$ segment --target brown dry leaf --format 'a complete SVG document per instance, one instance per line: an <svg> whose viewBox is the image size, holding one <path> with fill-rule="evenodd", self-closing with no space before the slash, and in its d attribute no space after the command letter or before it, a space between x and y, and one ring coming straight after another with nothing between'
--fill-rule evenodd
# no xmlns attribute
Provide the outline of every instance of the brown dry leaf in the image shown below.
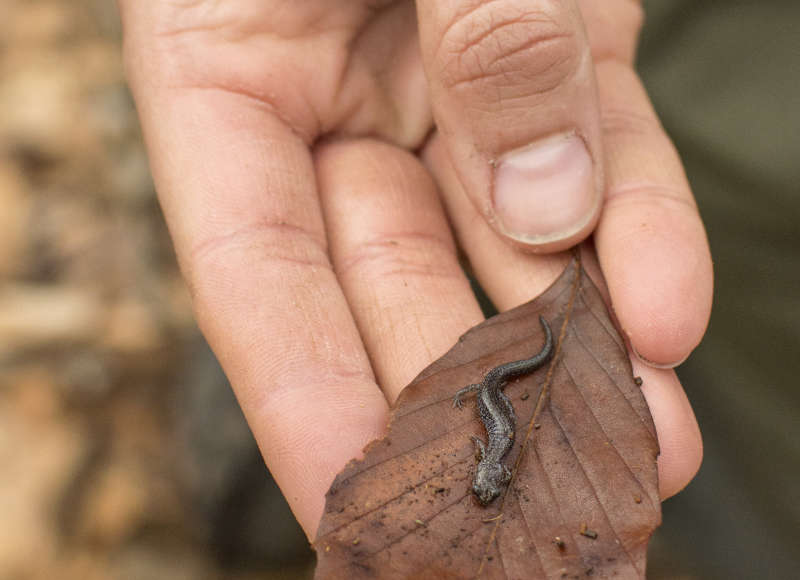
<svg viewBox="0 0 800 580"><path fill-rule="evenodd" d="M656 459L658 451L655 429L645 401L634 379L625 346L610 320L602 299L576 258L549 289L533 301L492 318L468 331L446 355L428 367L400 394L386 437L367 446L364 459L349 463L331 486L315 544L318 560L316 579L474 578L522 579L539 578L644 578L647 542L660 520ZM544 337L538 319L541 313L549 322L557 341L553 363L508 384L505 390L517 414L517 437L504 461L515 473L506 493L483 508L470 491L476 462L472 434L485 439L486 433L476 413L474 398L467 399L464 410L453 409L452 397L461 386L481 381L488 370L500 364L529 357L541 349Z"/></svg>

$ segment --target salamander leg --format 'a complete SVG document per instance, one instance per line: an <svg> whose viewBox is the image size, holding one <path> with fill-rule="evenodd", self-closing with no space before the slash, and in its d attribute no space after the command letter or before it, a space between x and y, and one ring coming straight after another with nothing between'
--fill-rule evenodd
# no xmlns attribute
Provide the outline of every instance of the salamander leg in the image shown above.
<svg viewBox="0 0 800 580"><path fill-rule="evenodd" d="M455 395L453 401L453 407L460 409L462 408L464 403L461 398L466 395L479 390L482 386L482 384L471 384L459 390Z"/></svg>
<svg viewBox="0 0 800 580"><path fill-rule="evenodd" d="M486 452L486 448L484 442L480 438L476 436L472 436L471 438L475 446L475 453L480 462L485 458Z"/></svg>

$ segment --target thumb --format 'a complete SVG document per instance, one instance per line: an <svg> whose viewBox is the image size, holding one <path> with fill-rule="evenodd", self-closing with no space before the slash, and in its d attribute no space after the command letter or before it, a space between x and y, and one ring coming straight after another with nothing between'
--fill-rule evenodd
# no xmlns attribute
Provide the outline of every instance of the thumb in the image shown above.
<svg viewBox="0 0 800 580"><path fill-rule="evenodd" d="M463 0L417 0L422 51L437 125L467 195L497 231L534 251L549 252L572 246L590 234L599 216L604 186L599 116L593 68L589 46L577 4L572 0L505 0L485 1Z"/></svg>

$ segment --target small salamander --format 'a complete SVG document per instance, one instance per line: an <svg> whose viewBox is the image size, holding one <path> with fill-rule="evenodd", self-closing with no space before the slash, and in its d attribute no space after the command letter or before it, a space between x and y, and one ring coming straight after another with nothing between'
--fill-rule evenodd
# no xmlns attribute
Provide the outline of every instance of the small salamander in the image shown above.
<svg viewBox="0 0 800 580"><path fill-rule="evenodd" d="M500 461L511 448L514 441L516 419L512 403L502 390L509 379L532 372L542 366L551 358L553 350L553 340L551 330L546 320L541 315L539 319L545 334L545 343L541 351L531 358L502 364L490 370L481 383L469 385L459 390L454 397L453 406L459 409L463 407L462 397L473 392L477 392L477 410L486 430L488 439L486 445L478 436L473 438L479 457L472 489L481 505L487 505L498 496L511 477L511 470Z"/></svg>

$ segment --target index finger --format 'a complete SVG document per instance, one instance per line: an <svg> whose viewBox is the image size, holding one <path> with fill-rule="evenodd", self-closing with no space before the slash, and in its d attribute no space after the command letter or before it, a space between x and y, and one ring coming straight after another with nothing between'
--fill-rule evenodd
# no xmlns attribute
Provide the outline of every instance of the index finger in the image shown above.
<svg viewBox="0 0 800 580"><path fill-rule="evenodd" d="M184 276L189 284L198 323L224 368L267 463L304 529L314 531L323 508L324 494L337 471L385 428L387 404L375 381L358 332L330 264L308 144L254 98L225 89L174 85L174 54L159 71L134 71L131 78L149 151L154 178ZM128 65L136 68L140 37L126 37ZM140 17L137 10L126 18Z"/></svg>

